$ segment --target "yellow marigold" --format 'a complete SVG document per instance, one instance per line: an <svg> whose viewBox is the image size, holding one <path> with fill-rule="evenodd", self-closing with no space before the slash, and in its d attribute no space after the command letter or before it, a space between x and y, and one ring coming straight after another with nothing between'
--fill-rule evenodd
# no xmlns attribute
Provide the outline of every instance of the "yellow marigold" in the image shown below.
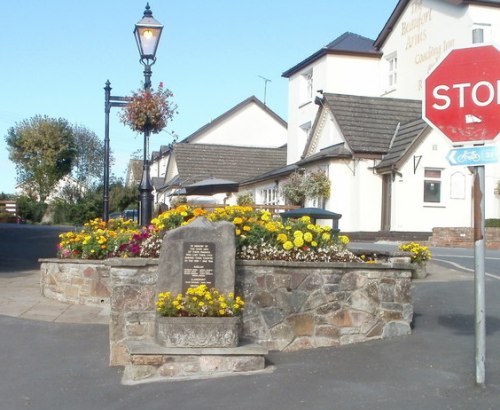
<svg viewBox="0 0 500 410"><path fill-rule="evenodd" d="M261 218L261 220L265 221L269 221L271 219L271 215L270 212L266 211L263 211Z"/></svg>
<svg viewBox="0 0 500 410"><path fill-rule="evenodd" d="M311 244L312 247L317 247L318 243L316 241L312 241Z"/></svg>
<svg viewBox="0 0 500 410"><path fill-rule="evenodd" d="M303 237L304 241L309 242L311 242L313 238L313 236L310 232L306 232Z"/></svg>
<svg viewBox="0 0 500 410"><path fill-rule="evenodd" d="M293 244L291 241L287 241L283 244L283 248L288 251L288 250L292 249L294 245Z"/></svg>
<svg viewBox="0 0 500 410"><path fill-rule="evenodd" d="M201 208L196 208L193 210L193 214L198 217L198 216L202 216L207 214L207 211Z"/></svg>
<svg viewBox="0 0 500 410"><path fill-rule="evenodd" d="M247 232L251 230L251 227L247 225L245 225L244 227L243 225L243 230Z"/></svg>
<svg viewBox="0 0 500 410"><path fill-rule="evenodd" d="M277 229L277 227L275 223L271 222L267 222L265 225L265 229L270 232L275 232Z"/></svg>
<svg viewBox="0 0 500 410"><path fill-rule="evenodd" d="M240 229L236 229L235 232L236 235L239 236L241 235L241 230Z"/></svg>
<svg viewBox="0 0 500 410"><path fill-rule="evenodd" d="M278 234L277 239L279 242L283 243L287 241L288 239L287 235L283 233L279 233L281 234Z"/></svg>
<svg viewBox="0 0 500 410"><path fill-rule="evenodd" d="M304 245L304 241L302 237L295 237L293 243L295 247L300 247Z"/></svg>
<svg viewBox="0 0 500 410"><path fill-rule="evenodd" d="M331 235L329 233L325 232L326 233L323 233L321 237L322 237L323 240L327 241L331 239Z"/></svg>
<svg viewBox="0 0 500 410"><path fill-rule="evenodd" d="M310 216L305 215L301 217L300 220L301 221L305 223L310 223L311 219Z"/></svg>
<svg viewBox="0 0 500 410"><path fill-rule="evenodd" d="M240 217L235 217L233 220L233 224L238 225L242 224L243 223L243 219Z"/></svg>
<svg viewBox="0 0 500 410"><path fill-rule="evenodd" d="M350 242L350 238L349 240L348 236L344 235L339 235L339 237L338 237L341 243L345 245L349 243Z"/></svg>
<svg viewBox="0 0 500 410"><path fill-rule="evenodd" d="M297 230L295 231L294 231L293 235L296 239L298 237L302 238L304 234L303 233L302 231Z"/></svg>

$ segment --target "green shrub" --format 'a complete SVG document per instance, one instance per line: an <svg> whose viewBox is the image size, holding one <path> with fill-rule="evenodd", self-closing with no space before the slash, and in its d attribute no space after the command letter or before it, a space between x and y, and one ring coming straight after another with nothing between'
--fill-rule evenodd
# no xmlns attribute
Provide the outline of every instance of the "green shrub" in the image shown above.
<svg viewBox="0 0 500 410"><path fill-rule="evenodd" d="M27 196L21 196L17 198L16 204L17 210L17 215L23 219L36 223L41 222L43 216L47 208L47 204L33 200L33 199Z"/></svg>
<svg viewBox="0 0 500 410"><path fill-rule="evenodd" d="M485 227L500 227L500 219L495 219L491 218L493 219L486 219L485 222Z"/></svg>

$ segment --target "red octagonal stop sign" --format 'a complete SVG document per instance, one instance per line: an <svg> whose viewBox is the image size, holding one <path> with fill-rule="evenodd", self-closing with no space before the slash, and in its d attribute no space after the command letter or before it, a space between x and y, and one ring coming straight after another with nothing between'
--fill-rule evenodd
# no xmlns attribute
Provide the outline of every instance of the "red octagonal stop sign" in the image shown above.
<svg viewBox="0 0 500 410"><path fill-rule="evenodd" d="M489 45L459 49L454 49L438 64L425 80L425 92L423 108L423 117L428 123L441 131L454 143L459 143L492 140L500 133L500 52L496 47Z"/></svg>

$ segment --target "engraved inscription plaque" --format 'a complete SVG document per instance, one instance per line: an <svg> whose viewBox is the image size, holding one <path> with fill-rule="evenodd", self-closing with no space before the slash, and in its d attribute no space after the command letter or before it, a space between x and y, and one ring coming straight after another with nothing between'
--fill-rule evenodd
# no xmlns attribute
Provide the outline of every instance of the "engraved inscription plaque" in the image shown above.
<svg viewBox="0 0 500 410"><path fill-rule="evenodd" d="M183 260L182 291L184 292L189 288L199 286L200 284L204 284L211 288L215 286L214 270L215 264L215 243L209 242L184 242L183 247Z"/></svg>

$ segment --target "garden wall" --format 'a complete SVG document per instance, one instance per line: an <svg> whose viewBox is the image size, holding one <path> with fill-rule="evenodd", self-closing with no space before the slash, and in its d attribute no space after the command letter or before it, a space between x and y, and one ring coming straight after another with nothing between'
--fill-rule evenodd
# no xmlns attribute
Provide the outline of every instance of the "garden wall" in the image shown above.
<svg viewBox="0 0 500 410"><path fill-rule="evenodd" d="M474 247L474 228L466 227L456 227L452 228L448 227L439 227L437 228L433 228L431 237L429 240L429 246L446 247ZM500 249L500 228L490 227L492 228L485 228L485 246L489 249Z"/></svg>
<svg viewBox="0 0 500 410"><path fill-rule="evenodd" d="M305 263L246 261L237 261L236 285L237 291L246 301L243 318L242 337L252 342L256 342L271 350L291 351L324 346L334 346L405 335L411 332L410 324L413 316L413 308L411 296L411 268L409 263L366 264L362 263ZM115 365L127 365L131 361L125 344L131 341L154 341L156 279L157 261L144 259L113 259L109 262L112 289L110 327L110 364Z"/></svg>
<svg viewBox="0 0 500 410"><path fill-rule="evenodd" d="M77 304L100 305L100 304L109 303L111 293L110 282L110 266L104 261L69 259L40 259L41 265L41 292L43 296L63 302L67 302Z"/></svg>

